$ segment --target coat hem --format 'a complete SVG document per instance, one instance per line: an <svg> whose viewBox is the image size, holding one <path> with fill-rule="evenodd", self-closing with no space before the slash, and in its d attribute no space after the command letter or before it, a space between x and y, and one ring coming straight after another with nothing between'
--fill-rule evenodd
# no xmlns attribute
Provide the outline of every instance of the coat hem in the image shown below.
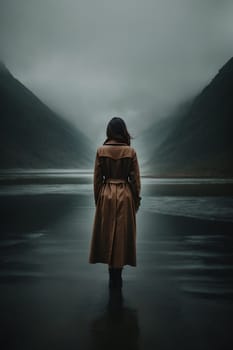
<svg viewBox="0 0 233 350"><path fill-rule="evenodd" d="M106 261L101 261L97 260L99 261L89 261L90 264L94 264L98 263L107 264L107 265L111 263ZM126 266L125 265L136 267L138 265L135 263L131 263L127 262L129 263L123 263L122 266Z"/></svg>

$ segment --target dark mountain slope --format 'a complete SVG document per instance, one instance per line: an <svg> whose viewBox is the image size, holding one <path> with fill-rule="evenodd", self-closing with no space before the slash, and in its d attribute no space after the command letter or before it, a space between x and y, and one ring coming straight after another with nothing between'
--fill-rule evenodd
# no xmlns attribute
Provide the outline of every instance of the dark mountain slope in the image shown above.
<svg viewBox="0 0 233 350"><path fill-rule="evenodd" d="M233 58L227 62L210 83L194 100L188 110L177 115L170 117L163 126L167 128L165 134L158 146L156 146L148 163L153 174L162 176L208 176L212 177L217 176L233 176L233 139L232 135L233 131ZM158 136L161 140L161 127L156 122L150 129L150 133L154 132L154 139Z"/></svg>
<svg viewBox="0 0 233 350"><path fill-rule="evenodd" d="M88 167L93 161L93 151L86 136L68 122L64 120L51 110L43 103L28 89L16 79L12 75L2 63L0 65L0 121L1 125L0 132L0 168L79 168Z"/></svg>

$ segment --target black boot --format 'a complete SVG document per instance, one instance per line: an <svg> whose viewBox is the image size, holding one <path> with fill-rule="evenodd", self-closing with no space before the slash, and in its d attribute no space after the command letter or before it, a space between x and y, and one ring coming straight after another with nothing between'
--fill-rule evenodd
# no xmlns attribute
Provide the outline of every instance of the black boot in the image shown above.
<svg viewBox="0 0 233 350"><path fill-rule="evenodd" d="M123 268L116 268L115 271L116 269L115 275L116 273L116 288L120 288L118 289L122 288L123 281L122 280L122 272Z"/></svg>
<svg viewBox="0 0 233 350"><path fill-rule="evenodd" d="M110 268L109 266L109 288L111 289L116 288L116 269L114 268Z"/></svg>

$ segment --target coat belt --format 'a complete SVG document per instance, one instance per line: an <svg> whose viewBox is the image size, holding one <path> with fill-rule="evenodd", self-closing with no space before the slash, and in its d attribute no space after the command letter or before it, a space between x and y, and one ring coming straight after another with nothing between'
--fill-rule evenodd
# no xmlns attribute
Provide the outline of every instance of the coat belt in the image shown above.
<svg viewBox="0 0 233 350"><path fill-rule="evenodd" d="M127 179L113 178L108 178L104 180L104 183L112 183L117 184L122 183L126 183L128 182Z"/></svg>

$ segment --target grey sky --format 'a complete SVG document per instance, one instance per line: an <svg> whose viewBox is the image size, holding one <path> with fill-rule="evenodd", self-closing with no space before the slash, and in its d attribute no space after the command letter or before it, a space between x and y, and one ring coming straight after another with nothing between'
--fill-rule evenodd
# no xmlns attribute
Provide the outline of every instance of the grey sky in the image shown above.
<svg viewBox="0 0 233 350"><path fill-rule="evenodd" d="M120 115L124 117L131 132L136 136L147 126L159 117L164 117L177 105L199 91L215 75L218 70L233 54L232 38L233 34L233 0L104 0L0 0L0 56L14 75L18 78L45 102L71 120L98 143L102 141L107 121L114 115Z"/></svg>

